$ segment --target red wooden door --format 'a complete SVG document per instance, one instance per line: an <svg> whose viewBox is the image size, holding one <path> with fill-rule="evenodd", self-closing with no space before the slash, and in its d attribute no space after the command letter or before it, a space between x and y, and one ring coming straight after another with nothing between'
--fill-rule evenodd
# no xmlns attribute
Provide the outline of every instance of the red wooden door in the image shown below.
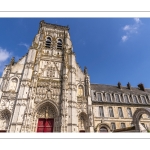
<svg viewBox="0 0 150 150"><path fill-rule="evenodd" d="M81 130L78 132L85 132L85 130Z"/></svg>
<svg viewBox="0 0 150 150"><path fill-rule="evenodd" d="M6 132L6 130L0 130L0 132Z"/></svg>
<svg viewBox="0 0 150 150"><path fill-rule="evenodd" d="M53 129L54 119L46 119L40 118L38 121L38 125L37 132L53 132Z"/></svg>

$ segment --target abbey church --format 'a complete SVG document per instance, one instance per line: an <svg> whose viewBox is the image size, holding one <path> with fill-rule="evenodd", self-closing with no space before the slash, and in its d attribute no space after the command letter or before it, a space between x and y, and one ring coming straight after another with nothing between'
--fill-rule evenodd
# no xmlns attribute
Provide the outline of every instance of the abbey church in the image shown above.
<svg viewBox="0 0 150 150"><path fill-rule="evenodd" d="M82 71L77 63L69 33L69 27L51 24L41 21L38 32L33 41L31 46L28 51L29 52L16 63L13 57L7 66L6 66L0 79L0 132L69 132L150 132L150 89L145 89L143 84L141 83L136 87L132 87L128 82L126 87L121 86L120 82L115 85L92 84L90 81L90 76L86 67Z"/></svg>

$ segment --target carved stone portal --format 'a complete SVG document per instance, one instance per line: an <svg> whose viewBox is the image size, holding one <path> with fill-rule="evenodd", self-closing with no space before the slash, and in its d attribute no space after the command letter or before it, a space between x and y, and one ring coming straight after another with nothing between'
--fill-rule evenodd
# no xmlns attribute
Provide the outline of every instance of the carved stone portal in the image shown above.
<svg viewBox="0 0 150 150"><path fill-rule="evenodd" d="M6 109L0 112L0 130L7 130L8 128L9 123L11 115L10 111Z"/></svg>

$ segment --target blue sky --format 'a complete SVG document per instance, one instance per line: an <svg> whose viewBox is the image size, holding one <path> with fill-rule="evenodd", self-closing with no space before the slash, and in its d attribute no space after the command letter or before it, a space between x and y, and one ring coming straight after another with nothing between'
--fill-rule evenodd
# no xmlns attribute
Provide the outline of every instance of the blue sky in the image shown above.
<svg viewBox="0 0 150 150"><path fill-rule="evenodd" d="M130 82L131 86L136 87L139 83L143 83L146 88L150 88L150 18L0 18L0 76L1 76L4 66L8 64L12 56L15 56L16 60L17 60L23 56L28 52L28 49L38 31L39 27L39 23L41 20L45 20L45 22L55 24L67 26L67 24L70 28L70 34L73 45L73 50L76 55L76 59L82 69L86 66L88 68L88 72L90 76L91 83L95 83L112 85L116 85L120 80L122 86L126 86L127 83Z"/></svg>

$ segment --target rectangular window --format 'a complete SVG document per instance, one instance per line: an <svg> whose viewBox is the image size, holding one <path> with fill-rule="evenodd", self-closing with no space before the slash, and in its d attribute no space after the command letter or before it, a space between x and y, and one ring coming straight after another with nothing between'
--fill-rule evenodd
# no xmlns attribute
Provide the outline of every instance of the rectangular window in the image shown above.
<svg viewBox="0 0 150 150"><path fill-rule="evenodd" d="M121 128L126 128L125 123L121 123Z"/></svg>
<svg viewBox="0 0 150 150"><path fill-rule="evenodd" d="M132 113L131 108L127 108L128 117L131 118L132 118Z"/></svg>
<svg viewBox="0 0 150 150"><path fill-rule="evenodd" d="M115 123L111 123L112 130L115 130L116 128L116 127Z"/></svg>
<svg viewBox="0 0 150 150"><path fill-rule="evenodd" d="M122 108L120 107L118 107L119 117L123 117L123 115Z"/></svg>
<svg viewBox="0 0 150 150"><path fill-rule="evenodd" d="M110 117L114 117L113 108L111 107L109 107L109 115Z"/></svg>
<svg viewBox="0 0 150 150"><path fill-rule="evenodd" d="M100 106L99 109L100 113L100 117L104 117L104 115L103 106Z"/></svg>
<svg viewBox="0 0 150 150"><path fill-rule="evenodd" d="M98 101L102 101L101 94L99 93L97 94L98 100Z"/></svg>

